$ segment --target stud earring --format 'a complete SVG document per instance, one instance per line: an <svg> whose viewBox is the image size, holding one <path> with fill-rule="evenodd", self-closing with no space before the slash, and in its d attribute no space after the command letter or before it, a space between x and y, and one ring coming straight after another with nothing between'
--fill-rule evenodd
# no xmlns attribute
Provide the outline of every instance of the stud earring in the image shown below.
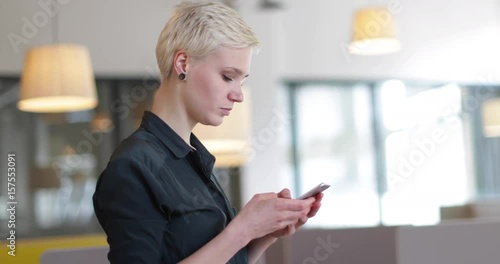
<svg viewBox="0 0 500 264"><path fill-rule="evenodd" d="M186 78L186 74L184 73L180 73L182 74L178 74L180 75L178 76L180 80L184 81Z"/></svg>

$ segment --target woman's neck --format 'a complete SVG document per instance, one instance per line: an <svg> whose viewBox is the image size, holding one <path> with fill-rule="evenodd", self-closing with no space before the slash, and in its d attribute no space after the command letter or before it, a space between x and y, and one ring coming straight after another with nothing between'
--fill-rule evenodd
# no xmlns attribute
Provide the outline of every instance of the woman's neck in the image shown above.
<svg viewBox="0 0 500 264"><path fill-rule="evenodd" d="M154 99L151 111L163 120L167 124L190 146L190 136L192 130L196 124L190 124L193 123L189 119L186 109L180 97L177 87L172 87L167 85L175 85L175 83L167 82L160 85Z"/></svg>

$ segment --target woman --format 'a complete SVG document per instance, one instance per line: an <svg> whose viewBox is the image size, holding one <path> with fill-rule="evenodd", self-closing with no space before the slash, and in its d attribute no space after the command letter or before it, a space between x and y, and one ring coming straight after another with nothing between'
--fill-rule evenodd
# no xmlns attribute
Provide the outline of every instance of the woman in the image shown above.
<svg viewBox="0 0 500 264"><path fill-rule="evenodd" d="M243 102L241 86L249 72L252 51L258 44L257 37L233 9L213 3L182 3L176 7L173 15L160 34L156 50L158 64L162 75L161 84L155 96L152 110L145 112L140 127L119 145L99 179L93 199L95 211L101 225L107 234L110 250L108 257L111 263L255 263L260 256L278 237L292 234L320 209L321 194L306 200L291 200L287 188L279 193L256 194L236 215L212 172L215 159L191 132L196 124L216 126L222 123L224 116L229 115L234 104Z"/></svg>

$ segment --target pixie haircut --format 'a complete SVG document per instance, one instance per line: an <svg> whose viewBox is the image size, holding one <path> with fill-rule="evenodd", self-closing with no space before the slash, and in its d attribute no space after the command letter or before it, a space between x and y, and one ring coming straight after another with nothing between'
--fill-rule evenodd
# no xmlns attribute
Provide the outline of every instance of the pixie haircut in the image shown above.
<svg viewBox="0 0 500 264"><path fill-rule="evenodd" d="M163 82L169 77L172 69L174 56L179 51L184 51L188 56L200 58L215 52L218 47L221 46L232 48L245 48L249 47L254 48L258 47L259 41L253 31L243 20L235 10L221 4L206 2L195 3L191 2L183 2L175 7L173 14L160 33L156 48L156 53L157 61Z"/></svg>

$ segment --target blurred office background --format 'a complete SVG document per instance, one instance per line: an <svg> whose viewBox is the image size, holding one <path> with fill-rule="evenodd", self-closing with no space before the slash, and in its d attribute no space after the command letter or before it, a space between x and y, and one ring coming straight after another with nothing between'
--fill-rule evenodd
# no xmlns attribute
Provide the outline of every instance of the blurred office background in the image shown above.
<svg viewBox="0 0 500 264"><path fill-rule="evenodd" d="M478 224L486 233L497 234L500 221L500 136L494 122L500 127L500 71L497 64L500 59L500 2L495 0L465 1L326 1L222 1L235 7L254 29L261 40L260 52L252 58L251 76L245 84L249 117L244 124L236 122L231 125L248 129L248 139L243 158L219 165L215 171L236 207L240 207L256 193L277 192L286 187L296 196L323 181L333 186L326 191L321 212L307 223L302 234L318 242L317 230L367 230L368 241L372 231L411 227L419 234L426 233L417 228L433 227L453 223ZM159 78L154 51L158 35L177 1L25 1L6 0L0 3L0 142L0 171L7 172L7 153L16 153L16 236L20 242L56 237L97 235L88 245L105 245L102 231L94 216L91 198L99 174L105 167L114 148L138 126L144 110L149 110ZM41 113L21 111L18 106L25 55L29 48L56 43L75 43L88 48L94 74L98 105L90 110ZM367 35L390 23L395 25L395 37L400 48L391 52L372 55L354 54L351 49L355 10L380 5L390 11L374 18L373 29L368 26ZM333 249L328 258L316 258L312 250L296 257L297 240L284 240L278 242L267 258L269 263L349 263L336 258ZM0 221L0 235L7 238L7 173L0 173ZM394 242L396 235L389 235L394 256L403 254L408 259L397 263L411 263L412 256L401 243ZM342 240L344 233L339 233L338 251L346 250L350 244ZM479 242L485 238L474 232Z"/></svg>

